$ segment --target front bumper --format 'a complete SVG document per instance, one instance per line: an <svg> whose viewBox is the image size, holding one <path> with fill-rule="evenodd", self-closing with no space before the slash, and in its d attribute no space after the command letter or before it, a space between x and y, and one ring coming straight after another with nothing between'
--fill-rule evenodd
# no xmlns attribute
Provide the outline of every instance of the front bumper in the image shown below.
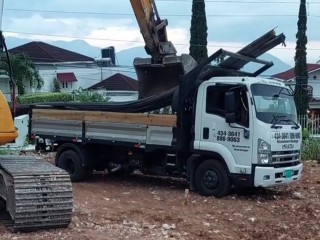
<svg viewBox="0 0 320 240"><path fill-rule="evenodd" d="M299 165L293 166L280 168L256 166L255 170L254 181L254 186L257 187L269 187L287 184L297 181L301 179L301 174L303 169L303 165L301 162ZM294 175L290 177L284 177L283 174L286 170L292 170L294 171Z"/></svg>

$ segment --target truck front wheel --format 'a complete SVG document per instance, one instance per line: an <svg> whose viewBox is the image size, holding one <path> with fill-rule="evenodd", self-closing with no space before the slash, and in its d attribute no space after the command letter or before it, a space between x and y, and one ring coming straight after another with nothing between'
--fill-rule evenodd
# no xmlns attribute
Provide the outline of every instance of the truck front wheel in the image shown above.
<svg viewBox="0 0 320 240"><path fill-rule="evenodd" d="M218 198L222 197L226 195L230 192L231 186L231 182L226 169L223 164L216 160L205 160L200 164L196 170L195 175L195 185L200 194L204 196L213 196Z"/></svg>
<svg viewBox="0 0 320 240"><path fill-rule="evenodd" d="M65 170L70 174L70 178L72 182L75 182L83 180L88 177L91 171L92 173L91 169L87 169L87 168L82 166L80 157L78 153L76 151L72 150L67 150L63 152L62 152L58 158L57 165L60 168Z"/></svg>

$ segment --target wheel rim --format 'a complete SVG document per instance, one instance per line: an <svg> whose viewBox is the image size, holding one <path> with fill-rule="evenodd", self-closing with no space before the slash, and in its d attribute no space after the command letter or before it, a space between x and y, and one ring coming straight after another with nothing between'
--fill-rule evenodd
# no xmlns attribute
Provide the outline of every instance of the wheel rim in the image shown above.
<svg viewBox="0 0 320 240"><path fill-rule="evenodd" d="M208 170L206 171L205 171L202 178L202 182L205 187L211 189L215 189L219 184L219 176L216 171L212 170Z"/></svg>

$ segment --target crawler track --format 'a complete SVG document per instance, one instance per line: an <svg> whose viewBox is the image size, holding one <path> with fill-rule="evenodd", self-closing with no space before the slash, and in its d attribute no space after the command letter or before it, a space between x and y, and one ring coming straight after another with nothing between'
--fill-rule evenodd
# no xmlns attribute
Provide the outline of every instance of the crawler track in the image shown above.
<svg viewBox="0 0 320 240"><path fill-rule="evenodd" d="M72 187L69 176L66 172L42 159L28 156L0 156L0 196L6 203L6 208L11 218L4 222L9 226L12 231L30 231L42 229L53 228L67 227L71 220L73 207Z"/></svg>

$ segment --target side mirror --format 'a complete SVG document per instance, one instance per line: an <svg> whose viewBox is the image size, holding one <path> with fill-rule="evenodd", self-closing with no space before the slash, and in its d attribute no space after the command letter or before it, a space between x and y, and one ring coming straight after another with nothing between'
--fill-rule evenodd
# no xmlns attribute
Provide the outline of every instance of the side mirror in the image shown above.
<svg viewBox="0 0 320 240"><path fill-rule="evenodd" d="M232 123L236 122L236 108L234 92L227 92L224 97L225 106L224 109L226 121L228 123Z"/></svg>
<svg viewBox="0 0 320 240"><path fill-rule="evenodd" d="M234 92L229 92L225 93L225 111L226 113L230 113L235 112L235 96Z"/></svg>
<svg viewBox="0 0 320 240"><path fill-rule="evenodd" d="M225 94L225 119L227 123L234 123L236 121L235 112L235 96L234 92L228 92L226 93Z"/></svg>
<svg viewBox="0 0 320 240"><path fill-rule="evenodd" d="M226 113L225 116L225 121L228 123L235 123L236 121L235 113Z"/></svg>

